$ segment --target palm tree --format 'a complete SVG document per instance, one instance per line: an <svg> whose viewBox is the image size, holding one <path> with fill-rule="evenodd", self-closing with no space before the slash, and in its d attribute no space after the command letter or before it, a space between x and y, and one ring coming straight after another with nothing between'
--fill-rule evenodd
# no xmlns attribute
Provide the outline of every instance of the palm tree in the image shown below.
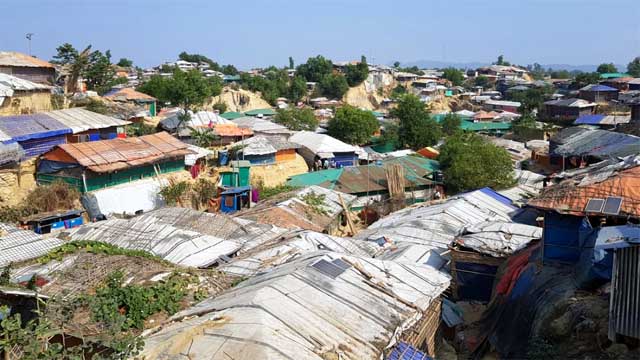
<svg viewBox="0 0 640 360"><path fill-rule="evenodd" d="M200 147L206 148L210 146L212 143L218 139L218 137L211 128L198 128L188 127L191 131L191 138L194 139L196 145Z"/></svg>

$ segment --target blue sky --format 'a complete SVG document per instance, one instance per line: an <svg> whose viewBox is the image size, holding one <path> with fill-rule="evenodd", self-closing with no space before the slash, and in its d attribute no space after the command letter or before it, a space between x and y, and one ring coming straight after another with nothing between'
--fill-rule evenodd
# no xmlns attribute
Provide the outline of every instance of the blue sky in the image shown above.
<svg viewBox="0 0 640 360"><path fill-rule="evenodd" d="M425 60L456 62L492 62L498 54L504 54L506 59L519 64L539 63L592 64L607 62L626 64L640 52L640 0L307 0L244 0L240 1L190 0L0 0L0 18L3 30L0 36L0 49L27 52L26 32L33 32L33 54L49 60L60 43L69 42L78 48L91 44L98 50L111 49L114 58L127 57L144 67L174 59L181 50L204 54L221 63L232 63L244 69L254 66L285 65L289 56L293 56L297 63L319 53L336 60L357 59L362 53L377 63L406 62Z"/></svg>

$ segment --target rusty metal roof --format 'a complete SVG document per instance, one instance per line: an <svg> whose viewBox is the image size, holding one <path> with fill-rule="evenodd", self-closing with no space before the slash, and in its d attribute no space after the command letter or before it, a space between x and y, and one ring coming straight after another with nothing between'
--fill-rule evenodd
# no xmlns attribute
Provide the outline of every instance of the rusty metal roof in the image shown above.
<svg viewBox="0 0 640 360"><path fill-rule="evenodd" d="M149 164L167 158L187 155L193 152L188 149L188 145L182 142L165 132L133 138L117 139L80 143L71 143L58 146L67 153L81 165L95 172L101 173L119 170L134 166Z"/></svg>
<svg viewBox="0 0 640 360"><path fill-rule="evenodd" d="M54 65L48 62L22 53L16 52L12 52L0 51L0 66L27 67L35 67L54 68Z"/></svg>
<svg viewBox="0 0 640 360"><path fill-rule="evenodd" d="M156 98L140 92L132 88L124 88L120 89L114 89L105 94L104 97L111 100L118 101L156 101Z"/></svg>

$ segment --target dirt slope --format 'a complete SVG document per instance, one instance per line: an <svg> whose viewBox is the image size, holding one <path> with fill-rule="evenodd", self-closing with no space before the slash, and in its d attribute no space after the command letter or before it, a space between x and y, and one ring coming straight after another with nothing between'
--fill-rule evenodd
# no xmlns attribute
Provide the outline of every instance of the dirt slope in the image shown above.
<svg viewBox="0 0 640 360"><path fill-rule="evenodd" d="M256 93L241 89L235 90L229 87L225 87L220 95L212 98L208 105L211 106L219 102L224 102L227 106L227 111L243 112L255 109L260 109L269 108L272 106L262 98L259 93Z"/></svg>

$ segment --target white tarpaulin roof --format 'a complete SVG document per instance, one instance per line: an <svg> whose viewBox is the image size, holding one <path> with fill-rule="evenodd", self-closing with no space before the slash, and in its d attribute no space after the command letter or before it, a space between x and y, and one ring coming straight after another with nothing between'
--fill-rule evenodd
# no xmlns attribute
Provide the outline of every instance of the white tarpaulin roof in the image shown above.
<svg viewBox="0 0 640 360"><path fill-rule="evenodd" d="M533 240L542 238L542 228L528 225L506 222L497 222L487 221L467 228L468 234L457 239L456 242L461 245L479 252L496 257L506 257L523 248Z"/></svg>
<svg viewBox="0 0 640 360"><path fill-rule="evenodd" d="M314 252L277 267L273 270L245 281L232 290L203 302L172 317L175 322L146 338L142 355L146 359L233 359L237 360L276 359L319 360L330 358L359 359L376 359L382 356L383 347L392 346L401 334L420 320L427 309L450 285L450 277L426 266L409 265L325 252ZM364 271L359 271L354 264Z"/></svg>
<svg viewBox="0 0 640 360"><path fill-rule="evenodd" d="M271 240L286 232L286 230L268 225L260 225L236 219L220 214L205 213L185 208L172 208L168 207L156 210L128 220L114 219L84 225L78 228L70 229L68 235L73 240L90 240L106 242L123 248L146 251L178 265L198 267L207 267L217 262L219 258L236 252L249 242L255 246L262 242Z"/></svg>
<svg viewBox="0 0 640 360"><path fill-rule="evenodd" d="M301 131L296 133L289 138L289 141L300 145L307 148L315 154L322 153L356 152L356 148L328 135L305 131Z"/></svg>
<svg viewBox="0 0 640 360"><path fill-rule="evenodd" d="M187 128L192 127L206 127L221 124L227 124L232 122L213 112L208 111L188 112L191 119L181 124L180 116L185 112L181 109L171 113L172 114L160 121L160 126L167 131L175 131L180 125L180 135L188 136L192 132Z"/></svg>
<svg viewBox="0 0 640 360"><path fill-rule="evenodd" d="M165 204L159 193L162 187L168 185L166 178L159 181L156 179L145 179L91 192L86 194L87 198L94 203L100 213L108 217L114 214L125 214L132 215L139 211L147 212L159 208Z"/></svg>

